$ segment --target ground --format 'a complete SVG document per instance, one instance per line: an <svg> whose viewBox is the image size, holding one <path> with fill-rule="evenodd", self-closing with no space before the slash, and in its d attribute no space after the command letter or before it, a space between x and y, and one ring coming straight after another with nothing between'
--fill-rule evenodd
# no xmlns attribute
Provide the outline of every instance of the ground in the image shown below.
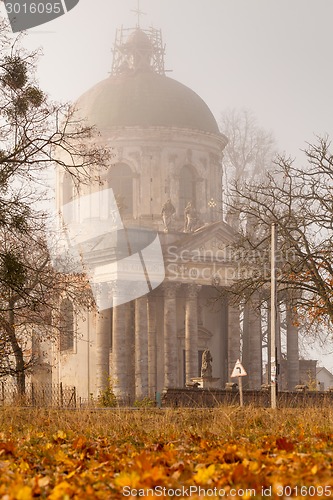
<svg viewBox="0 0 333 500"><path fill-rule="evenodd" d="M259 409L251 407L225 407L213 409L140 409L136 410L112 409L66 411L62 410L2 408L0 412L0 500L28 500L37 498L69 500L118 499L142 497L179 498L322 498L333 497L333 408L311 409Z"/></svg>

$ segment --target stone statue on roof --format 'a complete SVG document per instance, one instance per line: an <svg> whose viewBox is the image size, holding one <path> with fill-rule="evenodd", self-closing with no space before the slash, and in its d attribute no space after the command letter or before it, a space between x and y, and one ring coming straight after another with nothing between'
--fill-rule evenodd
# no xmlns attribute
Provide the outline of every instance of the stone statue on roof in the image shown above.
<svg viewBox="0 0 333 500"><path fill-rule="evenodd" d="M170 199L168 199L164 205L163 205L161 213L164 226L164 232L168 232L171 226L174 217L176 212L175 208Z"/></svg>
<svg viewBox="0 0 333 500"><path fill-rule="evenodd" d="M185 208L184 213L184 220L185 224L184 225L184 232L193 232L197 223L198 218L197 213L197 212L194 206L192 206L192 202L188 202L188 203Z"/></svg>

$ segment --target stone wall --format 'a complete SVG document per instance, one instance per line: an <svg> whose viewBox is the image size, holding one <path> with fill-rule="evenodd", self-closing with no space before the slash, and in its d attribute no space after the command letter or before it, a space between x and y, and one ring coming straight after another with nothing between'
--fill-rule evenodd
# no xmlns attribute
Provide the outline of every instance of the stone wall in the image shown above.
<svg viewBox="0 0 333 500"><path fill-rule="evenodd" d="M222 405L239 405L239 394L238 390L204 389L182 388L170 389L165 391L163 395L163 407L214 407ZM286 407L333 406L333 392L305 391L307 392L294 392L280 391L277 396L277 407ZM244 405L251 405L259 407L270 407L270 395L269 391L244 390L243 395Z"/></svg>

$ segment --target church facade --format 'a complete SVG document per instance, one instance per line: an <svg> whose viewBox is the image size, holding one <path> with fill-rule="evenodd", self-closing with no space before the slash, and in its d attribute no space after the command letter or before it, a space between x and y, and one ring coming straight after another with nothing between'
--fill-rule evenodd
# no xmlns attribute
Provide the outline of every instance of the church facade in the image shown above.
<svg viewBox="0 0 333 500"><path fill-rule="evenodd" d="M103 283L108 299L98 310L78 313L65 296L61 304L68 335L54 343L52 357L52 382L76 386L81 399L96 397L111 384L116 396L127 404L145 397L153 398L165 389L190 385L200 374L202 355L208 349L212 356L212 374L217 388L225 388L237 359L241 359L248 375L243 386L259 390L262 383L262 362L263 336L262 317L256 303L248 304L242 309L228 298L227 290L236 273L230 250L236 235L234 228L224 221L222 206L222 161L227 139L219 130L216 120L207 106L194 91L165 75L163 46L160 32L153 29L145 30L138 28L118 31L115 44L112 75L82 95L77 104L80 115L96 126L101 134L100 140L113 149L114 157L108 166L103 166L100 183L82 187L82 195L91 196L91 205L76 202L70 216L74 225L83 228L103 228L92 235L86 258L94 272L112 260L119 271L123 257L115 251L121 237L111 238L107 230L114 222L114 214L105 195L107 190L112 190L124 230L140 235L136 248L143 266L144 250L153 241L158 241L164 268L146 288L140 288L137 272L133 267L126 274L126 290L131 290L133 299L121 298L122 290L113 270ZM298 384L298 329L290 322L288 330L290 373L288 387ZM57 171L57 198L58 210L75 199L75 191L67 174Z"/></svg>

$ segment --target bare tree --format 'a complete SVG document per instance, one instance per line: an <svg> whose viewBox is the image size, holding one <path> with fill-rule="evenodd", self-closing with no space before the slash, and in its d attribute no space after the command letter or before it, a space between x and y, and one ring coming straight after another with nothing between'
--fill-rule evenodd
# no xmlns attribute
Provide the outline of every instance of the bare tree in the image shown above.
<svg viewBox="0 0 333 500"><path fill-rule="evenodd" d="M236 180L231 190L232 196L229 203L232 210L238 210L247 222L241 230L241 235L236 248L234 257L238 263L238 272L231 290L237 296L250 297L255 291L260 291L262 296L268 296L270 279L270 241L271 223L276 224L278 232L278 250L277 257L279 294L284 300L289 297L297 311L310 323L333 324L333 235L332 231L333 209L333 159L329 137L320 138L313 144L308 144L304 152L306 163L299 167L294 160L285 156L277 156L274 162L274 169L265 173L264 177L257 180Z"/></svg>
<svg viewBox="0 0 333 500"><path fill-rule="evenodd" d="M238 231L241 220L239 211L235 208L237 204L237 194L230 189L233 183L243 180L252 180L260 177L266 170L270 168L275 154L276 144L272 133L260 127L253 112L247 109L235 110L237 109L227 109L222 114L220 125L221 130L228 137L228 143L224 151L223 163L224 169L224 211L226 215L226 221Z"/></svg>
<svg viewBox="0 0 333 500"><path fill-rule="evenodd" d="M43 211L36 208L38 201L45 197L44 186L50 169L60 166L67 171L76 185L98 179L101 168L108 165L111 155L99 141L96 131L78 118L74 108L67 104L53 103L40 88L35 77L37 53L26 53L20 45L20 36L13 41L4 23L0 23L0 313L0 375L11 374L15 376L19 392L24 394L25 384L25 372L31 362L26 361L24 354L28 325L36 324L44 335L49 335L53 326L58 324L59 314L58 307L61 294L73 297L74 303L87 306L91 305L91 296L88 285L82 275L61 275L52 268L49 255L43 234L45 218Z"/></svg>
<svg viewBox="0 0 333 500"><path fill-rule="evenodd" d="M224 163L226 179L227 183L233 180L250 179L262 174L270 164L274 155L274 151L276 147L275 140L271 132L267 131L259 126L253 112L247 109L235 110L237 109L227 109L222 114L220 125L222 131L228 139L228 143L224 151Z"/></svg>
<svg viewBox="0 0 333 500"><path fill-rule="evenodd" d="M48 97L39 87L35 77L37 53L26 53L20 46L20 37L14 40L9 39L6 27L3 22L0 26L0 189L0 225L22 230L26 219L32 214L32 204L25 189L24 196L18 186L44 185L45 181L44 174L56 165L61 166L69 172L77 184L91 179L94 172L97 176L100 168L108 162L110 155L106 148L98 144L98 136L94 128L77 118L75 110L71 105L54 103Z"/></svg>
<svg viewBox="0 0 333 500"><path fill-rule="evenodd" d="M32 368L37 360L25 355L26 347L31 344L31 330L35 332L35 341L48 339L52 340L61 333L61 312L59 306L61 297L65 297L70 300L76 310L86 310L94 306L92 296L87 279L82 275L63 274L56 272L50 259L48 249L43 232L32 230L18 237L13 236L12 231L2 230L0 241L0 376L11 375L15 377L19 393L23 394L25 390L25 372Z"/></svg>

